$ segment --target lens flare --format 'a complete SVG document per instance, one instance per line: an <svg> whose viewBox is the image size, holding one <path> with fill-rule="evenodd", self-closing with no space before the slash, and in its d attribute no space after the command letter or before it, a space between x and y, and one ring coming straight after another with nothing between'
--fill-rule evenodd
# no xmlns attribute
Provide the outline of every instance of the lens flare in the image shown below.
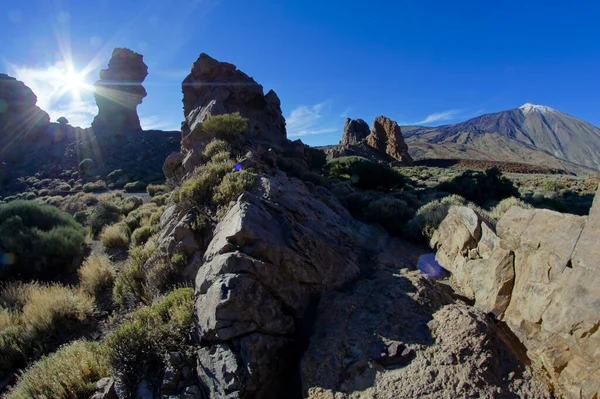
<svg viewBox="0 0 600 399"><path fill-rule="evenodd" d="M242 169L242 165L238 163L235 166L235 170L237 171L241 171Z"/></svg>
<svg viewBox="0 0 600 399"><path fill-rule="evenodd" d="M16 263L17 259L16 255L12 253L7 253L0 255L0 263L1 265L6 266L12 265Z"/></svg>
<svg viewBox="0 0 600 399"><path fill-rule="evenodd" d="M435 258L435 254L431 253L429 254L423 255L419 258L418 265L418 269L425 275L429 278L434 279L440 278L444 270L442 266L437 262Z"/></svg>

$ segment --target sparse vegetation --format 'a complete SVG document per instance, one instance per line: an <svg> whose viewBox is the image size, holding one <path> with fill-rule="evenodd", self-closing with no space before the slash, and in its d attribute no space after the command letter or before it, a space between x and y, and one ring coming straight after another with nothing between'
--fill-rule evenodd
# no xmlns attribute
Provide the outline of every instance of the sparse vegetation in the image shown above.
<svg viewBox="0 0 600 399"><path fill-rule="evenodd" d="M146 188L147 193L152 197L156 196L158 194L163 194L167 192L168 190L167 186L163 184L149 184Z"/></svg>
<svg viewBox="0 0 600 399"><path fill-rule="evenodd" d="M111 290L114 284L115 276L115 271L107 255L103 254L93 254L86 259L78 271L79 277L79 286L82 291L98 300L102 295Z"/></svg>
<svg viewBox="0 0 600 399"><path fill-rule="evenodd" d="M138 228L132 233L131 238L131 244L135 247L144 245L153 234L156 233L156 228L147 224L146 226L142 226Z"/></svg>
<svg viewBox="0 0 600 399"><path fill-rule="evenodd" d="M248 124L248 119L241 117L238 111L234 113L211 116L208 120L203 123L202 129L206 131L214 134L218 137L221 137L227 139L232 139L246 131Z"/></svg>
<svg viewBox="0 0 600 399"><path fill-rule="evenodd" d="M491 211L491 215L496 221L500 219L511 207L515 206L526 209L530 209L534 207L517 198L513 197L508 197L499 202Z"/></svg>
<svg viewBox="0 0 600 399"><path fill-rule="evenodd" d="M557 192L563 189L564 189L564 185L560 182L556 180L551 179L547 179L542 182L542 188L546 191L552 191Z"/></svg>
<svg viewBox="0 0 600 399"><path fill-rule="evenodd" d="M0 271L0 278L51 278L64 271L83 250L84 236L84 229L77 223L73 217L53 207L35 202L26 202L17 201L7 204L0 205L0 251L7 256L4 267Z"/></svg>
<svg viewBox="0 0 600 399"><path fill-rule="evenodd" d="M384 197L371 202L366 208L365 213L365 217L368 222L381 224L390 234L398 236L401 235L405 223L414 215L415 211L408 206L405 201L389 197Z"/></svg>
<svg viewBox="0 0 600 399"><path fill-rule="evenodd" d="M89 171L93 169L94 169L95 165L93 160L88 158L84 159L79 163L79 169L82 171Z"/></svg>
<svg viewBox="0 0 600 399"><path fill-rule="evenodd" d="M92 183L92 182L84 184L83 187L83 191L86 192L99 192L106 191L107 189L106 183L102 180L97 180L97 181Z"/></svg>
<svg viewBox="0 0 600 399"><path fill-rule="evenodd" d="M194 292L192 288L181 288L170 293L165 299L150 307L144 307L127 316L127 321L118 327L105 340L109 364L112 369L119 377L128 389L133 390L141 380L159 370L162 363L162 355L171 348L178 348L190 342L194 315Z"/></svg>
<svg viewBox="0 0 600 399"><path fill-rule="evenodd" d="M105 226L113 224L117 222L121 219L121 210L118 206L106 201L101 201L94 210L90 217L89 224L91 229L94 234L98 234Z"/></svg>
<svg viewBox="0 0 600 399"><path fill-rule="evenodd" d="M80 341L74 341L48 356L43 357L22 373L19 377L17 383L5 397L9 399L48 398L59 399L86 398L94 393L96 381L108 375L109 371L107 360L102 347L99 343Z"/></svg>
<svg viewBox="0 0 600 399"><path fill-rule="evenodd" d="M416 239L424 238L429 239L442 221L446 217L451 206L456 205L461 206L466 205L467 201L463 197L456 195L451 195L439 200L435 200L428 203L419 208L415 215L407 224L405 228L405 234L409 237Z"/></svg>
<svg viewBox="0 0 600 399"><path fill-rule="evenodd" d="M217 154L225 152L226 153L231 153L232 149L230 144L224 140L216 139L207 144L203 152L203 158L206 162L213 160L213 157Z"/></svg>
<svg viewBox="0 0 600 399"><path fill-rule="evenodd" d="M106 226L101 230L99 237L103 245L107 248L127 248L129 245L129 229L125 223L119 223L107 226Z"/></svg>
<svg viewBox="0 0 600 399"><path fill-rule="evenodd" d="M238 196L245 191L249 190L256 182L257 175L249 171L243 170L225 175L220 184L216 187L214 195L214 201L220 205L224 206L237 199Z"/></svg>
<svg viewBox="0 0 600 399"><path fill-rule="evenodd" d="M177 194L176 198L176 202L185 207L190 208L197 204L207 204L212 198L214 189L227 174L233 171L235 164L231 161L219 163L208 162L196 168L192 177L188 178L182 185Z"/></svg>
<svg viewBox="0 0 600 399"><path fill-rule="evenodd" d="M459 195L480 205L484 205L489 201L498 201L508 197L513 196L518 192L511 181L502 175L502 172L495 167L484 172L474 171L465 171L448 182L443 182L438 186L438 190L447 192Z"/></svg>
<svg viewBox="0 0 600 399"><path fill-rule="evenodd" d="M348 179L356 186L364 189L378 189L384 191L399 189L405 184L405 180L402 174L384 165L375 163L363 158L355 156L336 158L328 162L324 167L325 171L328 176Z"/></svg>
<svg viewBox="0 0 600 399"><path fill-rule="evenodd" d="M124 191L129 192L141 192L145 191L147 187L146 183L139 181L135 181L137 182L131 182L124 185Z"/></svg>

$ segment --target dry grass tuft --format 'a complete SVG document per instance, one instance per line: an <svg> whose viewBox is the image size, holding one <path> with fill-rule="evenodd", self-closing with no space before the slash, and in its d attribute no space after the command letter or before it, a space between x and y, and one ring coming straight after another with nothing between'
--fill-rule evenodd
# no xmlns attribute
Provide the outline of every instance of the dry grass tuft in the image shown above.
<svg viewBox="0 0 600 399"><path fill-rule="evenodd" d="M82 266L78 271L80 283L79 284L81 290L85 293L98 299L106 292L112 289L115 279L115 271L107 255L105 254L93 254L85 260Z"/></svg>
<svg viewBox="0 0 600 399"><path fill-rule="evenodd" d="M103 245L107 248L111 248L118 247L125 248L129 246L129 238L127 225L120 223L115 224L104 227L100 233L100 239Z"/></svg>

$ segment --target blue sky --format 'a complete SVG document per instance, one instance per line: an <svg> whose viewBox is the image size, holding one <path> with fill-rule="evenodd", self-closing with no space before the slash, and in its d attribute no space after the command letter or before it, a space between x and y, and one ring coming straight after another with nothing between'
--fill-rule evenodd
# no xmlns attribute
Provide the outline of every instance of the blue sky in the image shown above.
<svg viewBox="0 0 600 399"><path fill-rule="evenodd" d="M71 61L76 72L90 72L84 77L89 85L97 80L99 70L106 67L114 47L127 47L143 54L150 71L144 83L148 95L138 109L144 128L177 129L182 121L181 83L201 52L234 64L264 86L278 93L288 125L288 136L315 146L339 142L346 116L370 121L381 113L404 124L438 125L458 122L480 114L515 108L527 102L547 105L600 126L600 23L600 3L589 1L434 1L422 0L368 1L180 0L168 1L108 0L80 1L38 0L3 0L0 23L0 70L25 81L38 94L38 104L55 119L64 114L74 125L88 126L97 111L91 91L82 86L75 94L70 90L58 97L64 82L56 78Z"/></svg>

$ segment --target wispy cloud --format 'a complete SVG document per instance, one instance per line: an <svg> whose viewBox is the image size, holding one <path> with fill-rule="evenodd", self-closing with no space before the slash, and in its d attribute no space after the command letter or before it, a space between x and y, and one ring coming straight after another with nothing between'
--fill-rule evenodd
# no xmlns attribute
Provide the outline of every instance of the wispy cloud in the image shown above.
<svg viewBox="0 0 600 399"><path fill-rule="evenodd" d="M49 110L45 110L49 113L51 120L55 120L62 116L66 117L69 121L69 124L73 126L85 128L90 126L93 119L99 111L94 101L74 101L68 104L62 104L52 108Z"/></svg>
<svg viewBox="0 0 600 399"><path fill-rule="evenodd" d="M140 116L140 124L144 130L155 130L176 131L180 130L180 123L171 121L155 115L150 116Z"/></svg>
<svg viewBox="0 0 600 399"><path fill-rule="evenodd" d="M352 111L352 107L348 107L340 114L340 118L348 118L351 111Z"/></svg>
<svg viewBox="0 0 600 399"><path fill-rule="evenodd" d="M310 135L332 133L341 129L324 120L325 114L330 113L331 109L331 100L328 100L311 106L301 105L291 111L290 115L286 118L288 135L290 137L298 137Z"/></svg>
<svg viewBox="0 0 600 399"><path fill-rule="evenodd" d="M458 109L453 109L455 110L450 110L438 112L433 113L426 116L422 121L410 123L415 125L428 124L452 120L454 119L462 113L462 110Z"/></svg>

